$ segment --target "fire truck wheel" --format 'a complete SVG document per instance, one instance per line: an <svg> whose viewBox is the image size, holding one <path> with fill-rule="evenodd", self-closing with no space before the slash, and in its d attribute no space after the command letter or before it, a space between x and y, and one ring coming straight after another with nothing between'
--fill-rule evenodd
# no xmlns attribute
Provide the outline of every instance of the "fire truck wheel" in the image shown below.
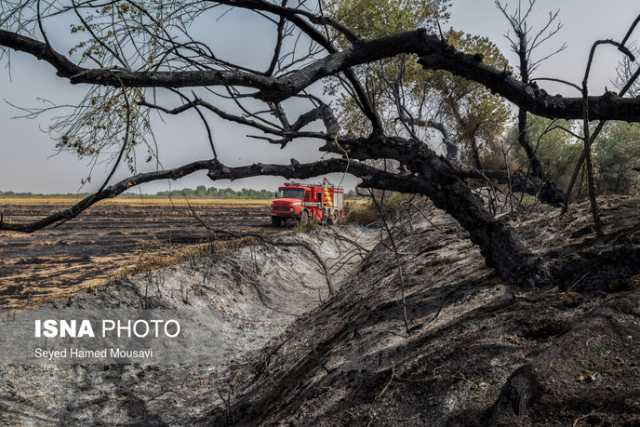
<svg viewBox="0 0 640 427"><path fill-rule="evenodd" d="M276 227L280 227L282 223L282 218L274 216L272 216L272 226Z"/></svg>
<svg viewBox="0 0 640 427"><path fill-rule="evenodd" d="M307 211L303 211L301 214L299 221L300 224L303 225L307 225L309 222L309 216Z"/></svg>

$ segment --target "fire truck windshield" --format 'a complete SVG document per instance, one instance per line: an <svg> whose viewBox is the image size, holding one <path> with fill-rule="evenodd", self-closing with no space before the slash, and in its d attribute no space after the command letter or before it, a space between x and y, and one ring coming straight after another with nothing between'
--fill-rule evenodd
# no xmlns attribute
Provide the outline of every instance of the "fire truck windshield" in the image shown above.
<svg viewBox="0 0 640 427"><path fill-rule="evenodd" d="M304 200L305 193L304 189L284 188L280 188L279 191L279 197L282 198L294 198Z"/></svg>

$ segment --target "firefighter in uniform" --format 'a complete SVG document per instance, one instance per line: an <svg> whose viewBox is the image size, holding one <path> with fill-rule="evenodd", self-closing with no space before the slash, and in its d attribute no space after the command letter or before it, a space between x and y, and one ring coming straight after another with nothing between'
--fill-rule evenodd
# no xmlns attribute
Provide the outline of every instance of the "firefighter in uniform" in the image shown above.
<svg viewBox="0 0 640 427"><path fill-rule="evenodd" d="M328 180L325 176L323 179L323 223L330 223L332 220L331 213L333 205L332 194L331 196L330 185Z"/></svg>

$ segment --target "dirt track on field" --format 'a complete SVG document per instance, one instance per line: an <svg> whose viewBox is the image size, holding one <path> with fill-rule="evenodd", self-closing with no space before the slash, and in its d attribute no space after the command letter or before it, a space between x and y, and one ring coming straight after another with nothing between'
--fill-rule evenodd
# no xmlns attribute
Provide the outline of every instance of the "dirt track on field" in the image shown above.
<svg viewBox="0 0 640 427"><path fill-rule="evenodd" d="M192 215L188 205L181 200L172 203L168 200L124 200L95 206L73 220L54 228L49 228L31 235L0 231L0 308L17 308L37 303L52 298L64 298L82 289L103 285L111 278L149 267L158 267L184 260L201 250L209 250L212 240L210 234ZM276 232L269 228L269 212L268 201L224 202L193 199L190 204L211 227L240 232L253 231ZM25 200L0 198L0 210L7 222L28 222L45 216L56 210L67 207L71 201L64 199ZM219 249L239 243L217 235L215 247Z"/></svg>

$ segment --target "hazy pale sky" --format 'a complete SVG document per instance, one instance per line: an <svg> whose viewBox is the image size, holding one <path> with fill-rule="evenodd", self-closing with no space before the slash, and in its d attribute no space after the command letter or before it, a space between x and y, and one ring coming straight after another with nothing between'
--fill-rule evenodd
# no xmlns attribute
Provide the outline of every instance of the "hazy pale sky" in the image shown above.
<svg viewBox="0 0 640 427"><path fill-rule="evenodd" d="M54 144L42 130L48 125L48 120L15 120L10 118L19 113L5 101L23 106L39 105L38 97L61 103L77 100L85 88L71 86L64 80L57 78L51 67L26 55L13 55L11 77L5 68L0 75L0 191L63 192L90 191L95 189L106 173L108 164L99 165L94 172L93 183L81 187L79 181L89 173L88 161L67 153L52 157ZM564 28L554 41L548 44L549 50L565 41L569 48L543 65L537 73L537 77L557 77L576 82L581 81L589 49L593 41L603 38L621 39L640 9L637 0L539 0L532 23L542 23L549 9L559 8ZM231 165L247 164L255 161L287 163L291 157L305 162L319 159L318 142L293 142L284 150L245 138L247 129L213 118L215 141L222 161ZM273 41L273 29L240 11L235 11L205 30L218 41L216 53L223 57L254 64L266 60L260 56L270 52ZM160 145L160 154L164 167L174 167L193 160L209 158L210 154L201 123L193 114L166 118L164 123L158 122L156 129ZM513 63L514 59L504 35L507 29L505 21L494 5L494 0L454 0L450 25L455 29L488 37L496 43ZM602 92L605 86L612 88L611 83L620 54L614 49L604 48L599 51L591 80L591 90L594 94ZM202 173L171 184L173 189L199 185L240 188L247 187L272 189L281 182L281 178L260 178L212 184ZM65 24L55 29L54 44L64 51L70 47ZM576 96L563 87L544 85L548 92ZM169 185L165 182L144 186L144 192L164 190ZM122 167L116 179L126 177L126 168ZM350 186L356 181L350 177L345 183ZM508 0L512 4L517 4L517 0Z"/></svg>

